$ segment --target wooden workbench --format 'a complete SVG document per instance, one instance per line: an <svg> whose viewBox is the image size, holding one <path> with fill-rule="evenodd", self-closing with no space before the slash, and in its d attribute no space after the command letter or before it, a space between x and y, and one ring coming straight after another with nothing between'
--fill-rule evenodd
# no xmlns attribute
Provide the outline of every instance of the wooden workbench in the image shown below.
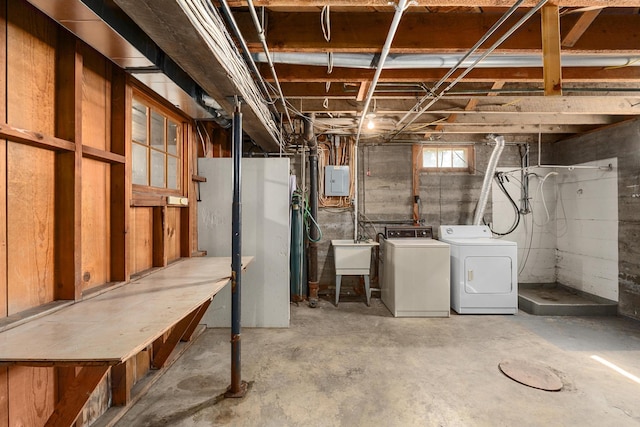
<svg viewBox="0 0 640 427"><path fill-rule="evenodd" d="M126 285L72 305L53 313L0 333L0 364L35 366L73 366L82 368L59 401L47 423L52 426L70 425L75 421L91 393L112 366L112 387L115 405L127 405L132 381L127 376L126 361L153 344L154 348L152 366L157 369L163 366L170 354L179 342L189 340L213 298L231 279L231 258L202 257L186 259ZM243 269L252 261L253 257L242 257ZM162 338L169 331L168 337Z"/></svg>

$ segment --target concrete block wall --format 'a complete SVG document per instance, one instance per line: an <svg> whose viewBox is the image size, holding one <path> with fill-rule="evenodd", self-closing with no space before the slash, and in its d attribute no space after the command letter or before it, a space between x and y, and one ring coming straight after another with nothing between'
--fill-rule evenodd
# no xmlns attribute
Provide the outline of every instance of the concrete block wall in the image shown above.
<svg viewBox="0 0 640 427"><path fill-rule="evenodd" d="M377 232L384 232L385 224L377 221L411 221L413 209L412 182L412 145L390 144L364 145L359 148L359 164L358 171L360 202L360 212L373 222L365 224L365 234L374 239ZM479 144L475 148L476 170L475 174L461 173L420 173L420 194L422 202L422 217L425 221L425 225L431 225L436 233L440 224L470 224L479 195L486 167L493 148L493 145ZM320 280L321 291L332 294L335 283L333 254L330 245L332 239L348 239L353 237L353 209L343 210L331 208L319 209L319 222L322 229L323 237L318 249ZM519 167L520 159L517 145L506 145L498 166ZM342 284L343 293L352 291L359 281L357 277L344 276ZM299 156L295 156L292 160L293 171L297 174L301 173ZM489 202L485 217L491 219L491 206Z"/></svg>
<svg viewBox="0 0 640 427"><path fill-rule="evenodd" d="M571 163L576 164L607 159L616 157L618 165L618 270L618 291L619 313L640 320L640 213L640 154L640 119L635 119L554 144L554 161L559 164Z"/></svg>

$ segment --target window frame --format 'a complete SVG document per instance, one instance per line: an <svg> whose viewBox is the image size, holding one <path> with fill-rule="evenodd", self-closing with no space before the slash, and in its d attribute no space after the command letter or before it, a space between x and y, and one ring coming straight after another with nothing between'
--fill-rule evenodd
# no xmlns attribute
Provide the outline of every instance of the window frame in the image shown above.
<svg viewBox="0 0 640 427"><path fill-rule="evenodd" d="M134 193L181 196L186 193L184 176L184 171L187 166L185 162L188 160L185 156L188 140L186 119L180 114L164 105L138 88L133 87L131 93L131 99L128 125L131 129L128 140L131 152L131 172L129 176ZM133 183L133 151L134 145L144 146L147 151L147 185ZM134 140L133 133L133 109L134 101L143 105L147 108L146 125L146 135L147 143L143 144ZM164 187L152 186L152 161L151 156L152 152L159 152L164 154ZM163 131L164 151L154 148L151 140L152 136L151 125L153 111L163 118L164 126ZM169 157L175 158L177 163L176 180L178 188L168 188L169 182L168 170L169 162ZM178 135L175 154L169 152L168 136L170 123L175 123Z"/></svg>
<svg viewBox="0 0 640 427"><path fill-rule="evenodd" d="M475 171L475 145L471 143L466 144L423 144L419 146L418 155L415 160L417 169L423 172L448 173L466 173L473 174ZM434 150L438 153L445 150L465 150L467 157L466 159L467 167L441 167L443 166L430 167L424 166L424 153L425 149Z"/></svg>

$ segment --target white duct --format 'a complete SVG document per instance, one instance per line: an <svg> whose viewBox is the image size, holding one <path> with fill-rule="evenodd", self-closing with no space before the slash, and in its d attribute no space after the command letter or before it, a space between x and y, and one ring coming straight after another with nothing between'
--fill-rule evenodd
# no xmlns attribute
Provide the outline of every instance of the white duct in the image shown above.
<svg viewBox="0 0 640 427"><path fill-rule="evenodd" d="M492 180L500 157L505 145L505 141L503 136L499 136L489 135L489 138L493 139L496 144L490 158L485 174L479 200L476 209L473 222L473 225L482 225L483 218L487 203Z"/></svg>

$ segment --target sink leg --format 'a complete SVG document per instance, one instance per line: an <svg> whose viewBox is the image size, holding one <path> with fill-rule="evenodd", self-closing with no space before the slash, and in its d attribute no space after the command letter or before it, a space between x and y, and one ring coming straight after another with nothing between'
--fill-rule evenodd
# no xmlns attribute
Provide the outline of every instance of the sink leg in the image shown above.
<svg viewBox="0 0 640 427"><path fill-rule="evenodd" d="M363 275L364 279L365 289L366 296L367 306L370 306L370 297L371 293L370 286L370 282L369 275Z"/></svg>
<svg viewBox="0 0 640 427"><path fill-rule="evenodd" d="M342 275L336 275L336 282L335 301L335 305L338 306L339 299L340 293L341 281Z"/></svg>

